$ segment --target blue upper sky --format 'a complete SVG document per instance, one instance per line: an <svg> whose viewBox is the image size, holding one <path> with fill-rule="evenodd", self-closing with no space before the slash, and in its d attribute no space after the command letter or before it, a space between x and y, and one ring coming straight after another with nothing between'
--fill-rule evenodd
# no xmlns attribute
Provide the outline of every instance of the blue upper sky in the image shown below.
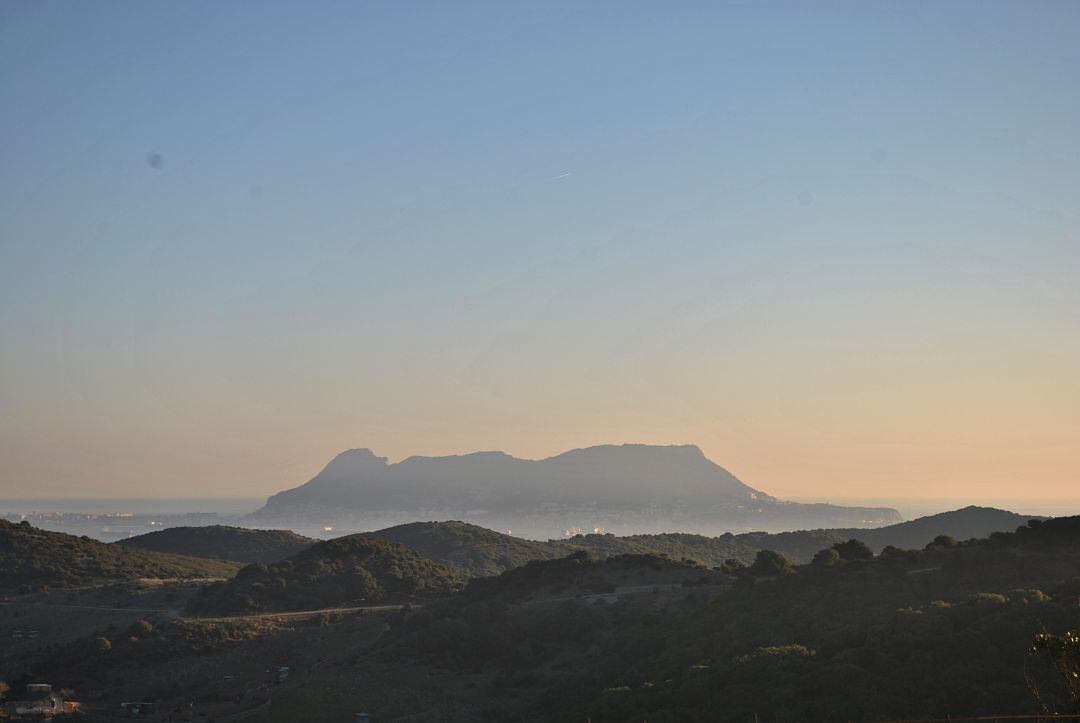
<svg viewBox="0 0 1080 723"><path fill-rule="evenodd" d="M161 493L262 494L299 480L344 446L369 446L393 457L497 447L524 457L597 442L694 442L757 488L788 495L881 495L900 484L923 496L985 489L999 497L1037 480L1047 495L1073 495L1080 417L1080 4L1072 2L620 3L26 2L0 3L0 408L0 492L13 494L29 483L48 494L129 493L160 483Z"/></svg>

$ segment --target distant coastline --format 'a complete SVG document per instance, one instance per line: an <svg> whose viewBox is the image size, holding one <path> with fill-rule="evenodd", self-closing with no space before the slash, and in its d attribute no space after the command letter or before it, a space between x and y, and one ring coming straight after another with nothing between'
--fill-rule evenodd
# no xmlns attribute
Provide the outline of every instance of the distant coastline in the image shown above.
<svg viewBox="0 0 1080 723"><path fill-rule="evenodd" d="M251 498L230 497L226 498L61 498L19 498L5 497L0 499L0 513L24 513L37 512L60 513L112 513L125 512L147 514L182 514L216 512L226 514L246 514L260 507L265 501L265 497Z"/></svg>
<svg viewBox="0 0 1080 723"><path fill-rule="evenodd" d="M839 505L866 506L887 506L898 510L905 520L909 520L952 510L971 504L1009 510L1022 514L1057 517L1080 514L1080 499L1028 499L989 497L985 498L937 498L903 497L846 496L824 498L816 497L792 496L783 498L791 501L803 503L826 502Z"/></svg>
<svg viewBox="0 0 1080 723"><path fill-rule="evenodd" d="M241 515L253 512L265 503L266 497L190 498L100 498L86 497L26 498L0 497L0 513L25 513L36 512L59 513L105 513L128 512L144 514L182 514L215 512L224 514ZM1023 500L1012 498L986 498L973 501L967 498L945 498L846 496L838 497L795 496L783 498L794 502L807 503L821 502L840 505L869 506L884 506L897 509L906 520L956 509L971 503L1034 515L1059 516L1080 514L1080 499L1047 499Z"/></svg>

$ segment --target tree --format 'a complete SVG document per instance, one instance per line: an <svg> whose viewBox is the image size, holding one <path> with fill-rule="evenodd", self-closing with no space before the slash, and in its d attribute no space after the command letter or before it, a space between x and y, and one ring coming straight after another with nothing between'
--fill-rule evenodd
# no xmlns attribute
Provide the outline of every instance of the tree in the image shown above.
<svg viewBox="0 0 1080 723"><path fill-rule="evenodd" d="M1030 651L1031 655L1043 655L1048 656L1059 677L1071 708L1080 708L1080 634L1070 631L1059 636L1047 633L1041 633L1035 636L1034 643Z"/></svg>
<svg viewBox="0 0 1080 723"><path fill-rule="evenodd" d="M849 539L847 541L835 544L832 549L836 550L842 560L846 561L869 560L874 557L873 551L864 543L856 539Z"/></svg>
<svg viewBox="0 0 1080 723"><path fill-rule="evenodd" d="M926 545L926 549L941 548L952 548L957 546L958 544L955 538L947 535L937 535L931 542Z"/></svg>
<svg viewBox="0 0 1080 723"><path fill-rule="evenodd" d="M755 575L774 575L792 569L793 565L791 561L785 556L778 552L770 550L760 550L757 554L754 562L752 566L748 568L749 572Z"/></svg>
<svg viewBox="0 0 1080 723"><path fill-rule="evenodd" d="M841 559L840 553L834 548L827 548L819 551L814 557L812 561L812 565L819 567L830 567L836 565Z"/></svg>
<svg viewBox="0 0 1080 723"><path fill-rule="evenodd" d="M746 565L740 560L732 558L729 558L724 560L720 567L720 571L726 573L733 573L745 569Z"/></svg>

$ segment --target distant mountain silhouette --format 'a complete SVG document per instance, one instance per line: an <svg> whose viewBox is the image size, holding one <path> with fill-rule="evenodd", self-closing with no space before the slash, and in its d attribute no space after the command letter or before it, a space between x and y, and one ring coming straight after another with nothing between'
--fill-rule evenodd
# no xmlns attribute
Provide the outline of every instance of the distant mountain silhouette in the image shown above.
<svg viewBox="0 0 1080 723"><path fill-rule="evenodd" d="M464 501L532 504L548 501L571 503L593 502L599 498L614 498L613 503L630 506L651 502L662 492L676 493L712 501L749 502L756 497L764 500L773 498L742 483L729 472L706 458L696 446L607 445L575 450L542 460L524 460L499 452L480 452L456 456L434 457L413 456L393 465L366 449L351 449L336 456L316 477L303 486L272 496L266 505L269 510L287 504L353 505L401 507L415 505L421 498L424 504L459 504ZM676 489L664 489L665 483L674 483Z"/></svg>
<svg viewBox="0 0 1080 723"><path fill-rule="evenodd" d="M621 531L712 531L879 525L900 521L900 515L893 509L786 503L747 485L708 458L695 445L661 446L629 444L599 446L574 450L542 460L519 459L498 451L443 457L411 457L393 465L365 448L341 453L307 484L274 495L252 518L253 522L305 520L318 523L352 519L361 529L425 518L455 518L503 529L516 524L522 533L551 537L560 525L613 526Z"/></svg>
<svg viewBox="0 0 1080 723"><path fill-rule="evenodd" d="M161 552L249 563L257 562L270 563L279 561L309 547L318 541L286 530L259 530L227 526L216 525L200 527L174 527L121 540L112 544Z"/></svg>

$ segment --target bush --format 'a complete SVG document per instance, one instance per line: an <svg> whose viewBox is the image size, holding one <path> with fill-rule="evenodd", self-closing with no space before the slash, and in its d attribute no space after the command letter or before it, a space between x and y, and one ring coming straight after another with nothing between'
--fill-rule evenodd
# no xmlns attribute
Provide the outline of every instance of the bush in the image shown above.
<svg viewBox="0 0 1080 723"><path fill-rule="evenodd" d="M971 604L1004 604L1008 602L1008 598L1004 595L997 593L978 592L970 595L968 599Z"/></svg>
<svg viewBox="0 0 1080 723"><path fill-rule="evenodd" d="M832 548L838 553L841 559L845 561L868 560L873 559L874 555L872 550L864 543L856 539L849 539L847 541L835 544Z"/></svg>
<svg viewBox="0 0 1080 723"><path fill-rule="evenodd" d="M755 575L774 575L792 569L793 566L791 561L781 553L770 550L762 550L757 553L754 563L749 569L748 567L749 572Z"/></svg>
<svg viewBox="0 0 1080 723"><path fill-rule="evenodd" d="M812 565L820 567L830 567L836 565L841 559L840 553L834 548L825 548L816 553L812 561Z"/></svg>
<svg viewBox="0 0 1080 723"><path fill-rule="evenodd" d="M154 626L148 621L144 619L141 619L134 622L130 629L131 636L140 637L150 634L154 630Z"/></svg>
<svg viewBox="0 0 1080 723"><path fill-rule="evenodd" d="M956 547L958 543L955 538L947 535L937 535L931 542L926 545L926 549L943 548L951 548Z"/></svg>

